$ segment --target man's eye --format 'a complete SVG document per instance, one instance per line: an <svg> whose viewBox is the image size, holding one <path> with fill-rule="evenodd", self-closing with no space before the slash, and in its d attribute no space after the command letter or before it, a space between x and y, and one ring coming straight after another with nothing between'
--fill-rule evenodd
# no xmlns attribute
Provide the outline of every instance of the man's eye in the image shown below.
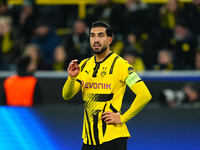
<svg viewBox="0 0 200 150"><path fill-rule="evenodd" d="M94 37L95 35L94 34L90 34L90 37Z"/></svg>
<svg viewBox="0 0 200 150"><path fill-rule="evenodd" d="M99 37L104 37L104 35L105 34L101 33L100 32Z"/></svg>

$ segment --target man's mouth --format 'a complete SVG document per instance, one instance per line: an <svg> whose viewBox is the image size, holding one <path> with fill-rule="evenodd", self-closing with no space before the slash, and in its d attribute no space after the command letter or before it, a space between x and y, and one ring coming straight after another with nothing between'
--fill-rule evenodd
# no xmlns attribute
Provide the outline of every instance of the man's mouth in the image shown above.
<svg viewBox="0 0 200 150"><path fill-rule="evenodd" d="M102 45L98 43L94 43L93 46L96 48L98 48Z"/></svg>

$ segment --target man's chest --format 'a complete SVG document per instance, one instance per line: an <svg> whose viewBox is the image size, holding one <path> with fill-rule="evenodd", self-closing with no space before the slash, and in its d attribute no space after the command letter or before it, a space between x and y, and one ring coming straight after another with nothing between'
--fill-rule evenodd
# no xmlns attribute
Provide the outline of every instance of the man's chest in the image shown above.
<svg viewBox="0 0 200 150"><path fill-rule="evenodd" d="M108 64L91 64L93 65L88 65L82 70L81 74L81 78L82 86L83 90L96 91L103 91L103 92L107 91L112 91L116 84L118 83L119 79L116 70L114 71L112 70L110 65Z"/></svg>

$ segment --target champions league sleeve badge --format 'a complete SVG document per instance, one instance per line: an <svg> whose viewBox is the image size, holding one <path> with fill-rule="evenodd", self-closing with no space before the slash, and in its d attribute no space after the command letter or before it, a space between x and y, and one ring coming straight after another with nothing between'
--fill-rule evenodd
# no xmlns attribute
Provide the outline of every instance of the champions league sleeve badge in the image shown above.
<svg viewBox="0 0 200 150"><path fill-rule="evenodd" d="M129 75L130 74L134 72L134 71L133 67L129 67L128 70Z"/></svg>

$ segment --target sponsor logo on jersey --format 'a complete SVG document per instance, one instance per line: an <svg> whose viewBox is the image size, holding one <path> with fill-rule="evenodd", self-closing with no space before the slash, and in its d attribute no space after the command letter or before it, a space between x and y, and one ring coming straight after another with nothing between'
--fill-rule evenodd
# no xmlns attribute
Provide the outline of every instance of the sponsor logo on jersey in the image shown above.
<svg viewBox="0 0 200 150"><path fill-rule="evenodd" d="M82 86L85 88L98 89L111 89L111 83L103 83L89 82L84 82L82 79Z"/></svg>

